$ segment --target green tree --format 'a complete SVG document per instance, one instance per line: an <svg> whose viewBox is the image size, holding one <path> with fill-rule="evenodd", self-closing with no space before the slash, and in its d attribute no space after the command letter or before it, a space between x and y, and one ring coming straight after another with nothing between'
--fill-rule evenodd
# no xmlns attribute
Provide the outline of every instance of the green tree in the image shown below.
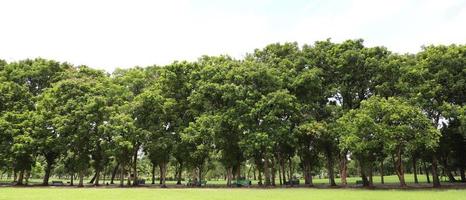
<svg viewBox="0 0 466 200"><path fill-rule="evenodd" d="M45 109L51 109L47 112L55 113L53 120L53 125L67 144L66 148L70 150L75 155L77 167L79 174L79 186L83 186L84 173L89 166L92 152L100 151L99 147L101 135L98 128L104 121L106 109L105 89L101 83L96 80L88 78L72 78L58 83L52 88L44 93L43 104Z"/></svg>
<svg viewBox="0 0 466 200"><path fill-rule="evenodd" d="M354 110L344 115L339 121L344 131L341 137L342 144L341 145L355 152L356 156L363 160L371 156L378 152L378 147L383 143L383 151L392 157L394 162L395 170L400 181L401 186L406 186L404 175L404 171L403 160L405 156L422 147L428 149L433 149L437 147L440 136L439 131L432 126L428 118L424 115L420 109L399 98L391 97L387 99L378 97L370 97L367 101L363 101L360 109Z"/></svg>
<svg viewBox="0 0 466 200"><path fill-rule="evenodd" d="M192 72L193 83L196 87L188 98L191 110L197 115L216 115L219 123L217 131L214 131L213 140L215 146L214 150L219 152L221 162L227 170L227 185L230 186L234 175L240 177L241 164L244 160L244 156L240 148L239 143L241 139L240 118L246 113L239 102L244 98L244 88L239 85L230 82L231 69L235 67L239 67L239 62L235 61L228 57L221 56L219 57L202 57L199 61L200 68Z"/></svg>
<svg viewBox="0 0 466 200"><path fill-rule="evenodd" d="M113 110L114 113L110 117L107 123L104 123L101 127L107 139L103 145L107 147L106 149L112 149L111 153L115 158L120 168L120 186L124 186L124 180L126 169L129 165L131 161L132 155L136 148L134 145L142 139L138 133L139 130L136 128L134 120L129 112L130 110L125 106L121 106L123 107L118 107Z"/></svg>
<svg viewBox="0 0 466 200"><path fill-rule="evenodd" d="M200 115L195 121L190 123L185 129L182 133L182 139L187 146L187 149L189 153L189 161L197 170L197 177L199 181L204 180L204 176L206 168L205 166L211 154L215 148L214 143L214 137L219 130L219 126L220 116L214 115Z"/></svg>
<svg viewBox="0 0 466 200"><path fill-rule="evenodd" d="M157 87L153 87L138 95L135 100L134 114L136 117L136 126L147 132L146 141L143 145L145 150L149 155L149 157L154 164L156 163L160 166L161 184L162 187L166 187L165 182L167 168L170 157L173 151L174 139L175 139L173 122L174 122L176 114L176 103L175 99L165 97L161 95L161 91Z"/></svg>
<svg viewBox="0 0 466 200"><path fill-rule="evenodd" d="M464 67L466 63L465 54L466 50L466 46L462 45L452 45L448 46L441 45L437 46L428 46L423 48L423 50L416 55L416 65L409 69L406 74L406 80L412 88L408 94L413 98L415 103L420 106L427 115L435 127L440 128L442 119L446 118L448 107L453 105L460 106L464 106L465 92L466 90L465 85L466 79ZM451 169L447 162L443 161L448 158L440 154L446 155L438 150L433 153L429 153L432 157L432 163L433 181L435 186L440 186L440 181L438 177L437 167L439 156L443 163L447 174L450 174ZM453 176L449 176L450 181L454 181Z"/></svg>
<svg viewBox="0 0 466 200"><path fill-rule="evenodd" d="M0 138L1 142L0 153L0 167L4 168L11 166L15 172L19 172L19 176L16 180L18 185L22 185L25 172L30 170L34 163L35 145L32 135L34 128L35 115L32 111L33 105L31 100L32 96L25 86L10 81L0 80Z"/></svg>
<svg viewBox="0 0 466 200"><path fill-rule="evenodd" d="M196 63L185 62L175 62L165 67L157 72L152 72L148 74L159 74L158 78L155 85L162 92L160 93L165 99L170 99L174 103L170 111L170 120L166 122L169 123L169 131L173 137L173 152L172 154L177 163L178 178L177 183L181 185L181 174L183 170L183 166L189 156L186 149L186 144L184 144L181 138L181 134L185 128L189 125L190 122L194 121L194 116L193 109L188 105L190 104L188 99L192 92L195 85L195 75L192 71L196 71L200 66Z"/></svg>
<svg viewBox="0 0 466 200"><path fill-rule="evenodd" d="M49 88L55 83L67 77L68 77L71 66L65 63L59 63L55 61L42 59L38 58L33 60L24 60L10 63L4 66L0 72L0 75L3 75L7 81L8 80L25 87L31 95L27 98L22 99L21 101L29 101L29 104L35 104L40 97L41 93L48 88ZM54 134L53 129L47 119L51 116L42 116L44 112L37 112L33 115L38 117L34 121L34 129L28 136L33 138L34 144L37 148L38 154L43 155L46 159L47 164L43 184L48 185L48 179L53 164L56 160L59 154L58 144L53 136ZM9 106L7 103L5 106Z"/></svg>
<svg viewBox="0 0 466 200"><path fill-rule="evenodd" d="M276 151L283 150L284 146L292 145L295 142L292 134L295 127L294 120L299 117L297 99L286 90L277 90L279 91L269 93L261 98L261 100L257 102L251 112L251 119L254 119L255 123L251 128L252 134L248 134L246 144L247 146L260 154L263 160L264 164L265 185L268 186L272 184L271 179L270 167L272 157Z"/></svg>

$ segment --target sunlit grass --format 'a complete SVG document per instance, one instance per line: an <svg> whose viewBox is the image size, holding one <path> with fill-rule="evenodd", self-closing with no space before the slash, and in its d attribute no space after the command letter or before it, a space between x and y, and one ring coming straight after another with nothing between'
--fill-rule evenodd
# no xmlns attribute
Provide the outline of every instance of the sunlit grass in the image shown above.
<svg viewBox="0 0 466 200"><path fill-rule="evenodd" d="M86 189L66 188L15 188L7 187L5 188L0 188L0 200L27 200L31 199L36 200L102 200L106 199L119 200L124 200L128 199L135 200L147 200L151 199L164 200L181 200L185 199L196 200L235 200L239 199L248 200L283 200L287 199L300 200L308 199L331 200L337 199L346 200L372 200L376 199L385 200L392 200L396 199L411 200L419 199L420 200L462 200L466 199L466 190L414 190L410 191L402 190L388 190L322 189L149 189L145 188L107 189L84 188Z"/></svg>

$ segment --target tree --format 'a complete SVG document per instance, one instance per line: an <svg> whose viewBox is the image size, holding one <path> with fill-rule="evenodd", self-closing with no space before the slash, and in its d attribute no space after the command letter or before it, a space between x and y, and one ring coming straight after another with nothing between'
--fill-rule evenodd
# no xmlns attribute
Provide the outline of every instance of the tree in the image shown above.
<svg viewBox="0 0 466 200"><path fill-rule="evenodd" d="M98 128L104 121L104 116L106 104L104 89L98 81L88 78L74 78L59 82L52 88L44 93L43 103L41 102L48 111L54 113L53 124L59 134L63 137L67 144L66 148L70 150L75 156L80 179L78 186L83 187L84 171L88 168L92 153L98 141L100 137Z"/></svg>
<svg viewBox="0 0 466 200"><path fill-rule="evenodd" d="M38 96L46 89L51 87L53 83L55 83L68 77L69 73L72 69L70 65L66 63L61 63L51 60L47 60L39 58L33 60L29 59L16 62L9 63L3 67L0 73L8 80L24 86L28 88L29 92L34 96Z"/></svg>
<svg viewBox="0 0 466 200"><path fill-rule="evenodd" d="M114 71L112 75L113 79L113 83L117 85L118 92L115 96L118 105L123 105L127 104L132 105L134 104L134 99L143 92L146 88L151 86L154 80L157 80L153 73L157 76L158 67L151 67L145 70L145 69L138 67L130 69L118 69ZM143 142L142 142L145 136L143 131L139 131L132 134L136 134L138 139L133 139L132 142L133 142L132 146L134 146L133 151L132 167L133 175L133 185L138 185L138 173L137 169L138 153ZM130 114L135 118L134 113L128 112L126 114Z"/></svg>
<svg viewBox="0 0 466 200"><path fill-rule="evenodd" d="M206 162L209 158L212 151L215 147L213 141L214 137L219 130L218 122L220 121L220 117L215 115L202 115L195 120L195 121L190 123L188 127L186 127L182 134L182 140L185 142L183 143L188 145L187 149L189 153L189 162L197 168L197 177L199 181L203 181L203 173L205 173L205 166Z"/></svg>
<svg viewBox="0 0 466 200"><path fill-rule="evenodd" d="M416 178L419 159L424 164L424 168L431 167L434 186L440 186L438 167L454 183L458 171L462 181L466 181L465 132L466 50L465 45L441 45L424 47L418 54L395 54L382 47L365 47L362 39L333 43L329 39L300 47L297 43L274 43L255 51L239 61L228 56L202 56L195 62L177 61L165 66L136 67L128 69L117 69L112 74L82 66L77 66L44 59L29 59L9 63L0 59L0 170L12 175L20 185L38 168L45 166L43 184L48 184L50 177L70 173L72 185L77 173L82 187L85 176L92 175L91 183L98 185L102 175L109 173L108 166L112 166L113 177L119 172L121 186L127 176L128 184L137 185L139 177L149 173L148 166L152 164L153 181L156 167L160 169L161 186L166 187L165 181L172 169L179 185L188 170L197 170L194 175L200 179L225 177L229 186L233 180L259 172L259 184L275 185L277 170L281 184L288 182L298 173L304 177L306 184L312 185L312 173L327 173L330 186L336 186L335 177L340 176L342 186L346 185L346 177L358 169L365 185L371 185L376 162L383 180L384 169L389 173L396 172L403 187L406 160L410 163Z"/></svg>
<svg viewBox="0 0 466 200"><path fill-rule="evenodd" d="M311 186L313 185L312 176L313 167L317 166L317 159L319 152L319 148L318 139L323 135L326 130L326 126L323 122L311 121L310 122L301 124L296 131L296 136L298 139L298 151L302 161L304 178L305 179L305 183Z"/></svg>
<svg viewBox="0 0 466 200"><path fill-rule="evenodd" d="M356 155L360 157L370 156L378 152L377 147L383 142L383 151L392 157L397 175L400 181L402 187L406 186L404 175L403 157L419 148L433 149L437 147L440 136L438 130L433 127L428 119L419 108L412 106L405 100L393 97L386 99L375 96L370 98L366 101L362 102L360 109L352 111L344 115L340 121L340 125L343 127L344 133L341 138L343 146L354 151Z"/></svg>
<svg viewBox="0 0 466 200"><path fill-rule="evenodd" d="M286 90L278 90L278 91L270 93L262 97L260 101L257 102L251 112L251 119L255 119L255 125L251 128L252 133L247 136L246 140L249 140L246 144L256 151L258 151L262 157L264 164L265 186L271 185L270 163L272 165L271 158L275 152L283 149L283 146L289 145L293 145L294 141L292 134L296 124L292 122L298 118L299 118L298 105L295 97Z"/></svg>
<svg viewBox="0 0 466 200"><path fill-rule="evenodd" d="M321 70L321 77L323 78L321 82L322 88L318 96L325 97L320 99L318 109L315 116L318 121L329 121L327 124L340 116L334 116L330 110L328 105L341 105L343 112L359 107L361 101L367 99L373 94L375 80L375 72L377 72L379 66L383 66L389 52L384 48L379 47L369 48L364 47L362 39L354 40L348 40L338 44L333 43L329 40L316 42L314 46L305 45L303 48L303 55L306 61L306 66L317 68ZM347 152L343 148L340 152L337 148L339 144L334 144L334 140L338 139L338 133L333 133L330 130L327 135L328 143L321 143L326 144L324 153L327 157L329 174L329 181L331 185L336 185L334 180L333 171L333 161L337 154L340 160L340 170L342 183L346 185L347 165Z"/></svg>
<svg viewBox="0 0 466 200"><path fill-rule="evenodd" d="M161 173L161 187L166 187L165 182L166 171L170 156L173 151L173 143L174 137L172 124L175 116L175 111L176 101L171 98L166 98L161 95L161 90L155 87L153 87L138 95L135 100L135 104L134 113L136 117L136 125L147 132L146 139L144 146L146 152L148 153L152 163L158 163Z"/></svg>
<svg viewBox="0 0 466 200"><path fill-rule="evenodd" d="M466 155L462 152L465 152L466 148L466 136L464 130L465 123L464 118L465 112L464 111L465 106L449 105L443 106L443 115L445 119L442 123L442 128L440 129L442 136L440 139L440 144L438 150L441 156L442 164L446 169L445 170L450 182L454 182L455 179L452 173L453 170L458 169L460 173L460 177L462 182L466 181L465 169L466 167Z"/></svg>
<svg viewBox="0 0 466 200"><path fill-rule="evenodd" d="M463 106L464 104L466 85L464 66L466 62L464 55L466 51L466 46L462 45L452 45L448 46L441 45L437 46L428 46L423 48L423 50L416 55L416 65L408 71L406 80L410 84L412 88L409 94L413 97L415 103L420 106L427 115L435 127L440 128L442 119L446 117L445 109L452 105ZM435 150L436 153L432 154L432 162L433 182L436 187L440 186L437 170L437 166L439 157L442 153ZM445 168L448 174L450 174L450 167L447 162L443 162ZM440 157L441 160L445 160L447 157ZM451 175L449 181L454 181Z"/></svg>
<svg viewBox="0 0 466 200"><path fill-rule="evenodd" d="M341 135L340 144L340 148L349 150L352 157L358 160L360 167L361 176L364 186L372 186L372 181L368 181L367 175L371 175L373 166L376 158L377 158L377 153L383 151L384 142L382 138L378 138L376 133L383 131L380 126L377 126L376 121L371 114L372 113L365 112L364 108L351 110L338 120L337 128Z"/></svg>
<svg viewBox="0 0 466 200"><path fill-rule="evenodd" d="M241 163L245 160L239 145L241 134L240 124L241 118L246 112L243 107L239 102L244 98L244 88L240 86L230 82L229 76L232 68L239 66L239 63L228 57L204 57L199 60L200 64L200 68L192 72L193 82L197 86L188 98L190 107L193 113L197 115L216 115L218 120L218 130L214 131L213 140L215 147L215 151L220 152L220 161L226 168L227 185L230 186L234 175L240 178Z"/></svg>
<svg viewBox="0 0 466 200"><path fill-rule="evenodd" d="M25 88L31 96L21 99L21 102L28 101L30 105L34 104L39 99L42 92L57 82L67 77L68 77L71 66L65 63L62 64L51 60L47 60L38 58L33 60L24 60L7 64L0 70L0 75L4 76L6 80L13 82ZM37 148L38 154L44 156L47 163L43 184L48 185L48 178L53 164L56 160L58 158L60 149L56 139L57 139L56 134L50 124L49 116L43 116L44 113L38 111L34 113L35 119L33 125L35 129L28 133ZM8 102L5 106L11 106ZM31 111L34 110L31 106Z"/></svg>
<svg viewBox="0 0 466 200"><path fill-rule="evenodd" d="M32 134L35 143L37 147L37 151L44 156L46 162L45 173L42 184L47 186L49 181L53 167L60 155L62 155L65 150L64 145L64 140L60 136L56 129L53 125L52 119L54 118L53 113L43 107L45 105L39 104L37 107L36 116L37 118L35 126L37 126L34 130Z"/></svg>
<svg viewBox="0 0 466 200"><path fill-rule="evenodd" d="M14 82L8 81L2 81L0 78L0 101L2 102L0 105L0 137L2 146L0 148L0 167L4 167L11 165L14 171L20 173L17 182L18 185L22 185L25 171L29 171L34 163L35 144L32 135L34 128L34 123L35 117L32 111L33 107L31 99L32 97L27 88Z"/></svg>
<svg viewBox="0 0 466 200"><path fill-rule="evenodd" d="M194 116L193 109L189 106L189 102L188 98L192 92L192 91L195 86L194 78L195 74L191 73L199 67L196 63L182 62L175 62L156 72L159 74L155 87L160 90L160 94L163 98L168 99L173 103L170 109L166 111L170 113L169 119L167 118L165 122L170 127L166 131L172 138L173 145L172 154L177 163L178 179L178 183L181 184L181 174L183 170L183 165L189 156L186 149L186 146L181 139L181 134L186 127L194 120Z"/></svg>
<svg viewBox="0 0 466 200"><path fill-rule="evenodd" d="M117 107L114 114L110 117L108 122L100 126L103 130L105 135L108 139L103 145L108 147L108 149L112 149L112 154L115 158L117 162L120 167L120 186L123 186L124 182L125 171L125 167L129 165L134 151L136 147L134 145L136 142L141 140L141 138L138 138L139 135L133 119L129 113L129 109L123 106L121 107Z"/></svg>
<svg viewBox="0 0 466 200"><path fill-rule="evenodd" d="M9 151L11 155L12 166L15 171L20 172L17 180L17 185L23 185L23 179L28 178L24 176L26 172L30 171L35 162L34 159L34 155L36 151L33 138L32 139L31 134L34 128L33 123L34 117L32 112L28 111L24 111L20 113L16 112L8 112L4 114L2 121L6 122L7 127L2 123L3 127L1 128L7 131L4 131L11 136L11 145Z"/></svg>

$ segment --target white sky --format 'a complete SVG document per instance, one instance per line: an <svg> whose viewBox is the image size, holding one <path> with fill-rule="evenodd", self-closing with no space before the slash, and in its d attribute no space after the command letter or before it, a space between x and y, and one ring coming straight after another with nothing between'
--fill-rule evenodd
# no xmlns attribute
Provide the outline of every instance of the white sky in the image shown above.
<svg viewBox="0 0 466 200"><path fill-rule="evenodd" d="M39 57L69 62L76 65L84 65L109 71L117 67L145 66L155 64L162 65L170 63L175 60L194 60L202 55L212 55L227 54L239 58L256 48L261 48L270 43L276 42L297 41L300 45L330 38L336 42L348 39L363 38L367 46L382 45L396 52L417 52L421 45L434 44L466 43L466 0L392 0L388 1L366 0L275 0L235 0L227 1L189 0L156 1L152 0L0 0L0 58L9 61Z"/></svg>

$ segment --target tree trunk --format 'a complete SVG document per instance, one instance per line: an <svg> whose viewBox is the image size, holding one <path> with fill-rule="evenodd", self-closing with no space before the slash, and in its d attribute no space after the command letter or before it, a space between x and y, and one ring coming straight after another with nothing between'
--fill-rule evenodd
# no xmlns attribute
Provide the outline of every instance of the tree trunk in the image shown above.
<svg viewBox="0 0 466 200"><path fill-rule="evenodd" d="M13 182L17 182L18 175L16 170L13 169Z"/></svg>
<svg viewBox="0 0 466 200"><path fill-rule="evenodd" d="M428 170L426 162L423 162L425 174L426 176L427 183L431 183L430 182L429 170Z"/></svg>
<svg viewBox="0 0 466 200"><path fill-rule="evenodd" d="M74 184L74 172L72 172L71 175L70 182L70 186L73 186Z"/></svg>
<svg viewBox="0 0 466 200"><path fill-rule="evenodd" d="M131 186L131 174L132 168L131 170L131 165L130 165L128 170L126 171L127 181L127 186Z"/></svg>
<svg viewBox="0 0 466 200"><path fill-rule="evenodd" d="M448 159L445 155L445 158L441 160L443 160L443 163L446 175L447 175L450 183L452 183L456 182L456 178L455 180L454 176L451 171L451 167L448 164Z"/></svg>
<svg viewBox="0 0 466 200"><path fill-rule="evenodd" d="M155 184L155 176L156 166L153 162L152 165L152 183L150 184Z"/></svg>
<svg viewBox="0 0 466 200"><path fill-rule="evenodd" d="M381 180L381 184L384 184L384 170L383 159L381 162L380 172Z"/></svg>
<svg viewBox="0 0 466 200"><path fill-rule="evenodd" d="M256 167L254 167L253 172L253 180L257 180L256 171Z"/></svg>
<svg viewBox="0 0 466 200"><path fill-rule="evenodd" d="M105 186L106 182L106 174L107 176L106 171L106 166L104 166L103 171L103 183Z"/></svg>
<svg viewBox="0 0 466 200"><path fill-rule="evenodd" d="M347 161L346 150L345 152L341 154L340 159L340 174L341 184L343 185L347 185Z"/></svg>
<svg viewBox="0 0 466 200"><path fill-rule="evenodd" d="M125 174L124 170L125 172L124 167L124 165L122 164L120 164L120 187L123 187L124 185L124 172Z"/></svg>
<svg viewBox="0 0 466 200"><path fill-rule="evenodd" d="M161 164L157 165L159 166L159 184L162 185L162 180L163 172Z"/></svg>
<svg viewBox="0 0 466 200"><path fill-rule="evenodd" d="M278 169L279 181L279 185L282 186L283 185L282 178L282 172L280 163L277 164L279 164Z"/></svg>
<svg viewBox="0 0 466 200"><path fill-rule="evenodd" d="M276 186L275 179L276 171L274 158L273 160L272 158L271 163L271 184L272 186Z"/></svg>
<svg viewBox="0 0 466 200"><path fill-rule="evenodd" d="M45 170L45 174L44 176L42 185L47 186L49 181L50 173L51 175L52 163L49 161L48 160L46 166Z"/></svg>
<svg viewBox="0 0 466 200"><path fill-rule="evenodd" d="M95 179L97 175L97 168L96 170L95 168L96 172L89 182L90 184L94 183Z"/></svg>
<svg viewBox="0 0 466 200"><path fill-rule="evenodd" d="M363 162L360 161L359 163L360 165L360 170L361 178L363 182L363 186L366 187L368 187L370 184L367 178L365 167Z"/></svg>
<svg viewBox="0 0 466 200"><path fill-rule="evenodd" d="M404 176L404 170L403 163L401 155L401 150L402 149L398 148L396 156L395 170L399 179L401 188L402 187L406 187L406 184Z"/></svg>
<svg viewBox="0 0 466 200"><path fill-rule="evenodd" d="M163 166L162 165L164 164L160 163L159 166L159 184L162 188L163 176Z"/></svg>
<svg viewBox="0 0 466 200"><path fill-rule="evenodd" d="M84 171L82 170L80 170L79 175L79 182L78 187L84 187Z"/></svg>
<svg viewBox="0 0 466 200"><path fill-rule="evenodd" d="M166 169L167 163L164 162L160 164L160 172L161 170L160 178L161 180L160 179L161 183L160 184L162 188L166 188Z"/></svg>
<svg viewBox="0 0 466 200"><path fill-rule="evenodd" d="M29 170L27 171L25 171L25 185L28 185L30 176L31 175Z"/></svg>
<svg viewBox="0 0 466 200"><path fill-rule="evenodd" d="M258 183L259 185L263 185L262 177L262 173L261 170L258 170Z"/></svg>
<svg viewBox="0 0 466 200"><path fill-rule="evenodd" d="M438 175L437 169L438 161L436 156L434 153L432 161L432 171L433 183L433 187L439 187L441 186L440 181Z"/></svg>
<svg viewBox="0 0 466 200"><path fill-rule="evenodd" d="M281 166L282 176L281 174L283 181L283 182L285 185L287 180L286 177L286 172L285 161L283 158L281 161Z"/></svg>
<svg viewBox="0 0 466 200"><path fill-rule="evenodd" d="M100 174L101 172L100 165L98 169L96 169L95 180L94 186L99 186L100 182L99 184L100 178Z"/></svg>
<svg viewBox="0 0 466 200"><path fill-rule="evenodd" d="M237 171L238 170L236 166L232 166L232 180L238 180L239 179Z"/></svg>
<svg viewBox="0 0 466 200"><path fill-rule="evenodd" d="M232 183L231 179L232 181L232 176L233 166L232 168L231 166L227 168L227 186L230 186L228 187L232 186L231 181Z"/></svg>
<svg viewBox="0 0 466 200"><path fill-rule="evenodd" d="M182 176L183 168L183 162L179 162L179 166L180 164L177 178L177 183L175 184L180 185L181 185Z"/></svg>
<svg viewBox="0 0 466 200"><path fill-rule="evenodd" d="M248 170L246 178L247 176L247 179L251 179L251 172L253 168L251 165L249 168L248 166Z"/></svg>
<svg viewBox="0 0 466 200"><path fill-rule="evenodd" d="M416 163L417 165L417 160L415 156L413 156L412 161L413 168L414 180L415 184L419 184L417 174L417 167Z"/></svg>
<svg viewBox="0 0 466 200"><path fill-rule="evenodd" d="M312 184L311 166L310 168L311 165L309 160L305 160L303 163L303 167L304 171L303 173L305 181L305 185L307 185L312 186L313 182Z"/></svg>
<svg viewBox="0 0 466 200"><path fill-rule="evenodd" d="M369 186L371 186L372 188L373 184L373 174L372 163L369 167L368 172L369 170Z"/></svg>
<svg viewBox="0 0 466 200"><path fill-rule="evenodd" d="M203 166L201 165L199 166L198 167L198 176L199 182L200 184L203 179L202 172L203 174Z"/></svg>
<svg viewBox="0 0 466 200"><path fill-rule="evenodd" d="M336 186L335 180L334 177L333 159L333 158L332 154L329 149L326 154L327 154L327 166L329 182L330 186Z"/></svg>
<svg viewBox="0 0 466 200"><path fill-rule="evenodd" d="M23 185L24 174L24 170L21 170L19 173L18 179L16 184L19 185Z"/></svg>
<svg viewBox="0 0 466 200"><path fill-rule="evenodd" d="M137 186L138 184L138 179L137 164L137 157L138 149L137 147L134 153L133 160L133 186Z"/></svg>
<svg viewBox="0 0 466 200"><path fill-rule="evenodd" d="M242 175L241 177L241 165L238 165L236 169L236 179L241 179Z"/></svg>
<svg viewBox="0 0 466 200"><path fill-rule="evenodd" d="M308 171L307 175L308 173L308 184L309 186L313 186L313 178L312 173L312 169L309 165Z"/></svg>
<svg viewBox="0 0 466 200"><path fill-rule="evenodd" d="M265 186L269 186L271 185L270 178L269 164L269 160L268 160L267 156L264 156L264 176L265 180L264 182Z"/></svg>
<svg viewBox="0 0 466 200"><path fill-rule="evenodd" d="M114 179L116 175L117 171L119 167L119 163L117 163L112 172L111 181L110 185L111 184L114 184Z"/></svg>
<svg viewBox="0 0 466 200"><path fill-rule="evenodd" d="M461 168L460 166L460 172L461 182L466 182L465 169L463 165Z"/></svg>
<svg viewBox="0 0 466 200"><path fill-rule="evenodd" d="M291 157L288 158L289 164L289 175L288 180L291 180L293 176L293 174L292 161Z"/></svg>

